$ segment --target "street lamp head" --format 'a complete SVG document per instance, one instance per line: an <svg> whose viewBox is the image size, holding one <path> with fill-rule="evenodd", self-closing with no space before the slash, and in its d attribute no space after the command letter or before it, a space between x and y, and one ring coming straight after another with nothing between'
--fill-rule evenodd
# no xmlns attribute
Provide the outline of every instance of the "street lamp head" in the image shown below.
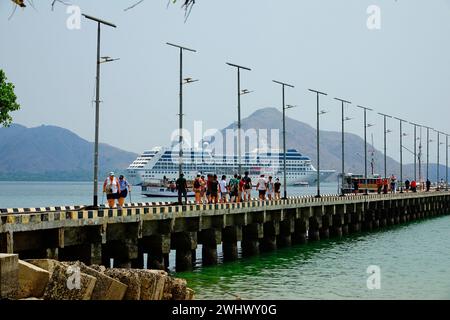
<svg viewBox="0 0 450 320"><path fill-rule="evenodd" d="M386 134L391 133L393 131L389 129L387 129L386 132Z"/></svg>
<svg viewBox="0 0 450 320"><path fill-rule="evenodd" d="M192 49L186 47L171 43L167 42L166 44L173 47L180 49L182 51L184 50L192 52L197 52L196 50Z"/></svg>
<svg viewBox="0 0 450 320"><path fill-rule="evenodd" d="M299 107L296 105L289 105L289 104L285 106L285 109L289 109Z"/></svg>
<svg viewBox="0 0 450 320"><path fill-rule="evenodd" d="M346 103L351 104L351 102L347 100L339 98L337 98L335 97L334 99L343 103Z"/></svg>
<svg viewBox="0 0 450 320"><path fill-rule="evenodd" d="M328 113L328 111L324 110L320 110L319 113L319 115L322 115Z"/></svg>
<svg viewBox="0 0 450 320"><path fill-rule="evenodd" d="M374 124L369 123L369 125L368 123L366 127L369 128L374 126Z"/></svg>
<svg viewBox="0 0 450 320"><path fill-rule="evenodd" d="M357 107L365 110L372 111L373 111L373 109L368 107L360 106L362 105L357 105Z"/></svg>
<svg viewBox="0 0 450 320"><path fill-rule="evenodd" d="M92 20L100 24L108 25L109 26L115 28L117 28L118 27L114 24L97 18L86 14L83 14L81 15L90 20Z"/></svg>
<svg viewBox="0 0 450 320"><path fill-rule="evenodd" d="M251 71L251 69L247 67L231 63L227 62L225 63L228 65L239 69L243 69L246 70Z"/></svg>
<svg viewBox="0 0 450 320"><path fill-rule="evenodd" d="M392 118L392 116L382 113L378 112L378 114L383 116L387 118Z"/></svg>
<svg viewBox="0 0 450 320"><path fill-rule="evenodd" d="M295 88L293 85L283 82L275 80L272 80L273 82L281 85L284 87L285 86L293 88Z"/></svg>

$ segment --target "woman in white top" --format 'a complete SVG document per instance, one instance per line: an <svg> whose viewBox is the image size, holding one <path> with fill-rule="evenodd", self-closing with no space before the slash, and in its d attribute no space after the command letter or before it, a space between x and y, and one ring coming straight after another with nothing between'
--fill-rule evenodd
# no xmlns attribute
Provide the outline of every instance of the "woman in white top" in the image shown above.
<svg viewBox="0 0 450 320"><path fill-rule="evenodd" d="M226 180L226 176L224 175L223 175L221 180L219 183L220 194L221 196L220 202L225 203L227 202L228 190L228 185Z"/></svg>
<svg viewBox="0 0 450 320"><path fill-rule="evenodd" d="M264 179L264 174L261 174L261 175L257 182L256 189L258 190L259 194L259 199L261 200L265 200L265 196L267 188L267 182L265 178Z"/></svg>
<svg viewBox="0 0 450 320"><path fill-rule="evenodd" d="M115 176L114 172L110 172L109 176L105 181L103 185L103 192L106 193L109 208L113 208L114 207L116 198L117 199L119 199L120 189L120 184L118 180Z"/></svg>

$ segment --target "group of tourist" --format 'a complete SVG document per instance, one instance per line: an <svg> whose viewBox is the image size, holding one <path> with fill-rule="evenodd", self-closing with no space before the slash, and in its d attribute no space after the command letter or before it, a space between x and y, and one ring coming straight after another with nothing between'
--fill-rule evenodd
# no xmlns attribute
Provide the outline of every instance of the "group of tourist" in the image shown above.
<svg viewBox="0 0 450 320"><path fill-rule="evenodd" d="M193 189L195 196L195 200L196 204L207 203L237 203L251 200L251 191L253 187L252 181L247 171L243 176L236 174L228 180L226 175L222 175L219 181L217 174L208 174L205 179L204 175L198 174L193 183ZM270 175L266 180L262 174L255 185L259 193L259 199L265 200L267 194L267 199L271 200L280 198L280 190L281 184L277 178L275 183ZM176 183L176 187L178 191L178 202L181 203L183 197L187 203L187 192L188 184L182 173Z"/></svg>
<svg viewBox="0 0 450 320"><path fill-rule="evenodd" d="M380 194L382 193L386 194L390 192L391 193L396 193L399 188L397 178L392 174L389 178L381 179L381 178L377 180L378 193ZM418 185L416 181L414 179L410 181L409 179L406 179L403 185L405 192L417 192ZM431 183L429 179L425 182L425 185L426 191L430 191Z"/></svg>

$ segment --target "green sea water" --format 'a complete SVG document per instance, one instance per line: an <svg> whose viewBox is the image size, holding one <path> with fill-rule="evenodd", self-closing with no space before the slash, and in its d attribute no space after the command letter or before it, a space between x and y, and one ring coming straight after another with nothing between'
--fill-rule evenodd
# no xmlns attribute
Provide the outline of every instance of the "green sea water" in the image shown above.
<svg viewBox="0 0 450 320"><path fill-rule="evenodd" d="M450 299L450 215L389 228L382 231L346 237L340 240L330 240L295 246L228 263L221 263L217 266L207 267L197 266L193 272L178 273L177 276L187 279L189 287L195 290L197 299L234 299L238 296L243 299ZM368 289L367 282L369 275L366 270L370 266L378 266L380 271L379 289Z"/></svg>

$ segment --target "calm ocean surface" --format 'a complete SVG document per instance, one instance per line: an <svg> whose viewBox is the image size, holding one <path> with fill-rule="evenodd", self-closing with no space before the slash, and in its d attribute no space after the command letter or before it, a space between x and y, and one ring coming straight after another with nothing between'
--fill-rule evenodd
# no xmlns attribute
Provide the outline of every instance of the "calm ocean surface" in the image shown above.
<svg viewBox="0 0 450 320"><path fill-rule="evenodd" d="M332 240L296 246L257 256L211 267L201 267L201 245L197 250L197 264L193 272L177 273L177 276L187 279L189 287L195 289L197 299L234 299L235 294L244 299L450 299L450 216L446 216L389 228L381 232L369 233L348 237L341 240ZM91 204L92 185L88 183L72 182L0 182L0 207L31 207L84 204ZM367 290L367 268L371 265L379 266L381 271L381 289ZM290 195L315 193L315 187L298 187L288 190ZM335 183L323 184L322 193L336 193L337 189ZM138 190L132 193L132 202L147 201L158 201L140 196ZM173 269L174 256L172 252L170 258ZM221 247L218 254L221 260Z"/></svg>

